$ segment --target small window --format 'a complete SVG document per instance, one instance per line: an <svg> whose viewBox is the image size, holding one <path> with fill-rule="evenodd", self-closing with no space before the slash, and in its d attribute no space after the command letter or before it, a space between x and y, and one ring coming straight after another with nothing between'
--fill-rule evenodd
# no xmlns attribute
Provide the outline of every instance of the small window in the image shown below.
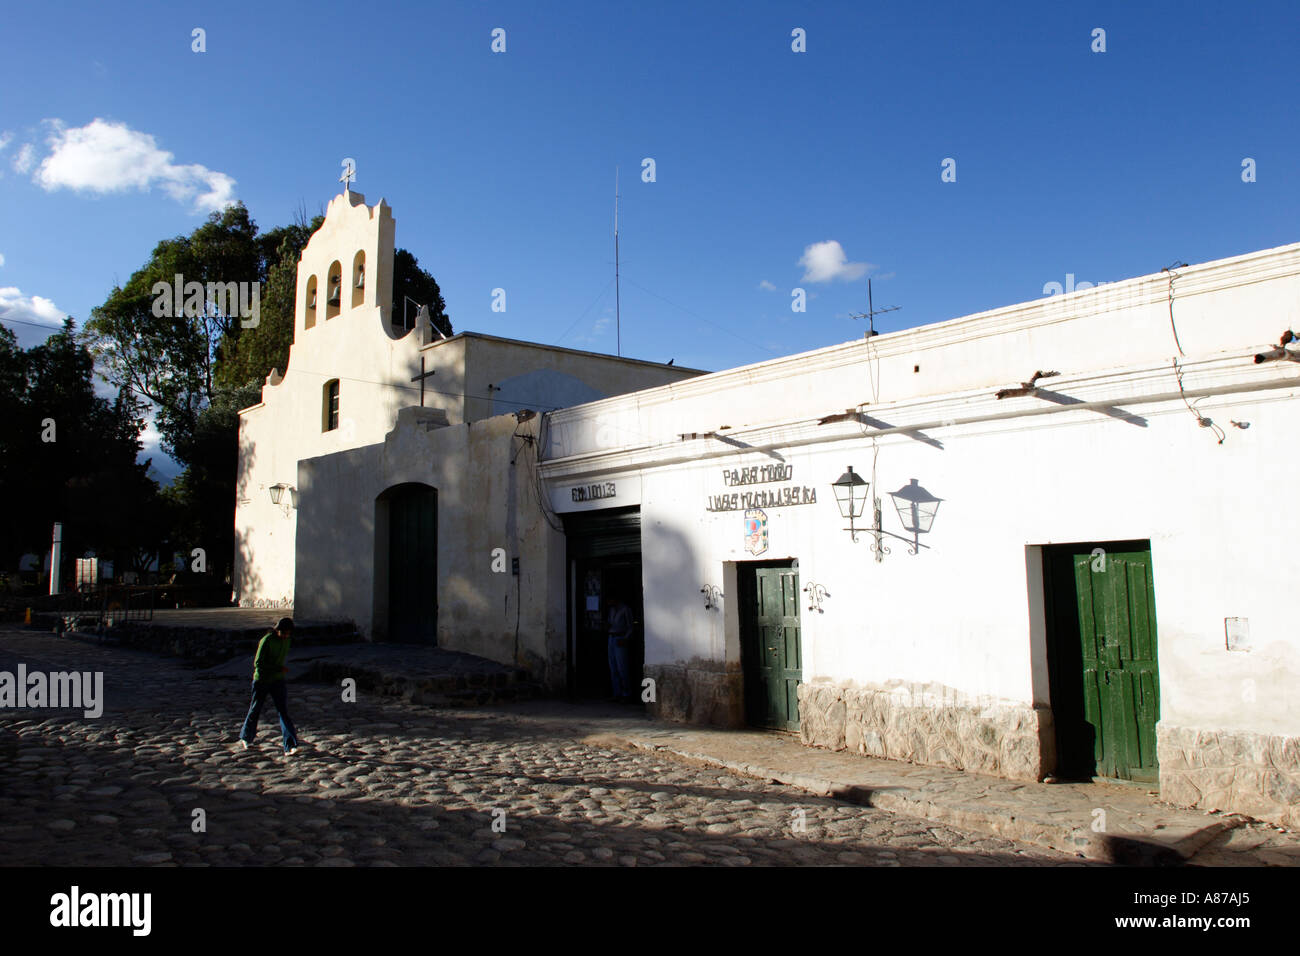
<svg viewBox="0 0 1300 956"><path fill-rule="evenodd" d="M325 383L323 398L323 431L336 430L339 426L339 380L335 379Z"/></svg>

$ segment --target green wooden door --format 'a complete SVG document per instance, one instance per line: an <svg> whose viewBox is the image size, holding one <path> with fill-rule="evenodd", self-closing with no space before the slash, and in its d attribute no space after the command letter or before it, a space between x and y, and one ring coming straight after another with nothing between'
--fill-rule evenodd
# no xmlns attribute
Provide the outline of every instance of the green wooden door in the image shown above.
<svg viewBox="0 0 1300 956"><path fill-rule="evenodd" d="M1083 713L1059 713L1058 722L1064 731L1074 726L1073 734L1057 735L1064 751L1075 748L1074 763L1082 767L1091 764L1097 776L1152 782L1158 781L1155 725L1159 718L1157 635L1151 555L1149 550L1111 550L1104 545L1071 548L1058 556L1057 597L1065 611L1071 595L1061 593L1062 585L1072 584L1072 609L1077 616L1077 627L1065 628L1067 642L1073 636L1080 666L1081 701L1065 687L1060 702L1072 701ZM1091 756L1077 752L1090 742ZM1062 667L1060 657L1068 648L1058 650L1057 668ZM1068 763L1072 754L1063 751L1062 759ZM1054 713L1059 700L1054 692Z"/></svg>
<svg viewBox="0 0 1300 956"><path fill-rule="evenodd" d="M797 731L799 727L797 688L802 678L798 569L793 567L743 565L740 579L744 614L742 620L742 661L745 683L744 691L747 720L751 725Z"/></svg>
<svg viewBox="0 0 1300 956"><path fill-rule="evenodd" d="M437 644L437 495L435 490L426 486L412 485L399 488L389 498L389 639L393 641Z"/></svg>

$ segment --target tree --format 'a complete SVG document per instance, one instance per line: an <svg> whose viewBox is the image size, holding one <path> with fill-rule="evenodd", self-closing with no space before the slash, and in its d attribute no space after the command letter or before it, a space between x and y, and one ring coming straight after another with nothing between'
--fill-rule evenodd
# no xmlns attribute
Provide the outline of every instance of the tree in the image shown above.
<svg viewBox="0 0 1300 956"><path fill-rule="evenodd" d="M437 282L428 272L420 268L416 257L405 249L397 249L394 254L393 301L390 311L392 325L412 327L415 315L415 306L406 306L406 297L421 305L428 305L433 326L449 338L453 333L450 318L446 312L446 305Z"/></svg>
<svg viewBox="0 0 1300 956"><path fill-rule="evenodd" d="M23 504L31 499L33 479L30 456L35 450L32 438L34 426L26 402L28 356L19 346L16 336L8 327L0 326L0 500L5 502L8 513L0 526L0 567L7 569L15 567L19 558L27 551L32 535L30 516Z"/></svg>
<svg viewBox="0 0 1300 956"><path fill-rule="evenodd" d="M199 412L211 401L214 385L214 367L225 353L233 350L242 328L240 317L207 305L197 314L182 314L181 303L172 301L170 310L158 310L160 284L171 289L178 274L187 283L261 283L267 269L256 236L257 228L241 203L214 214L189 236L165 240L155 247L148 263L130 277L125 286L114 288L104 304L94 309L86 328L86 341L103 366L105 379L153 402L164 449L186 464L178 449L195 426Z"/></svg>
<svg viewBox="0 0 1300 956"><path fill-rule="evenodd" d="M147 475L149 462L139 463L141 421L138 405L128 390L120 390L114 404L94 394L94 359L80 341L70 316L59 331L25 353L17 350L11 333L0 334L0 383L3 387L0 430L3 464L0 468L0 494L10 507L3 539L5 567L13 567L24 552L44 553L54 521L64 523L64 554L75 558L88 550L113 559L149 536L143 532L157 500L157 485ZM14 380L19 369L25 373L21 381Z"/></svg>
<svg viewBox="0 0 1300 956"><path fill-rule="evenodd" d="M310 237L323 223L324 217L318 215L309 224L300 216L300 222L265 233L258 241L265 261L269 262L258 325L246 329L224 349L216 371L216 384L225 388L260 386L273 368L285 373L294 336L295 304L298 260Z"/></svg>

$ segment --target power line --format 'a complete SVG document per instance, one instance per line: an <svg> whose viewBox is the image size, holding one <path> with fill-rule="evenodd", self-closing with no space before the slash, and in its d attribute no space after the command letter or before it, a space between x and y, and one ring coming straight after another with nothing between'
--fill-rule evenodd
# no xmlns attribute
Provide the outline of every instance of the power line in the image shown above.
<svg viewBox="0 0 1300 956"><path fill-rule="evenodd" d="M754 347L778 356L785 354L760 344L699 314L677 304L659 295L630 279L628 281L642 291L691 316L741 340Z"/></svg>
<svg viewBox="0 0 1300 956"><path fill-rule="evenodd" d="M49 329L53 331L60 331L64 328L62 324L56 325L35 322L4 316L0 318L0 323L14 323ZM77 327L74 319L74 328L78 328Z"/></svg>
<svg viewBox="0 0 1300 956"><path fill-rule="evenodd" d="M553 342L558 346L568 335L599 302L608 290L613 281L612 279L607 282L598 295L570 326Z"/></svg>

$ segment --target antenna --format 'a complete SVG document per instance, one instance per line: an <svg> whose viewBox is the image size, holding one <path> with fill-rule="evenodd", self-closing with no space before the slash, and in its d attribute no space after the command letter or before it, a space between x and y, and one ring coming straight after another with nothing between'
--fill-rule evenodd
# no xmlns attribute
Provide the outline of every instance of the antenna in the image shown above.
<svg viewBox="0 0 1300 956"><path fill-rule="evenodd" d="M616 179L614 229L615 255L616 313L616 331L617 355L621 357L621 319L619 269L619 247L618 214L619 189L618 182L618 168L616 165Z"/></svg>
<svg viewBox="0 0 1300 956"><path fill-rule="evenodd" d="M896 306L886 307L879 310L874 309L871 282L868 278L869 309L867 313L859 313L851 314L851 317L855 319L867 317L869 321L869 330L864 337L868 338L873 337L879 334L874 328L874 315L881 314L897 310L901 308Z"/></svg>

